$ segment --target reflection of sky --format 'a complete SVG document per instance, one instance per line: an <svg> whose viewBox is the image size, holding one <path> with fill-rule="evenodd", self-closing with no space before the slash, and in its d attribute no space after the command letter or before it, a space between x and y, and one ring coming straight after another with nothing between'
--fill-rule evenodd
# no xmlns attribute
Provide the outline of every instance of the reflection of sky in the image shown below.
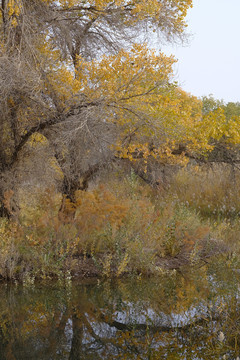
<svg viewBox="0 0 240 360"><path fill-rule="evenodd" d="M115 311L112 315L112 320L127 325L147 324L160 327L165 326L174 328L175 327L181 327L188 324L194 323L197 319L207 318L209 309L207 304L200 302L197 306L192 306L187 310L174 313L167 315L162 312L157 312L150 307L148 303L142 302L141 301L136 303L128 302L123 303L123 309L120 311ZM82 317L85 317L89 324L88 326L83 325L83 337L81 340L82 348L89 353L96 354L102 356L106 355L106 352L116 356L119 344L113 342L113 339L117 337L121 338L120 334L115 326L101 320L93 319L85 312ZM65 346L65 350L68 354L71 350L71 346L73 338L73 324L71 318L66 322L65 333L67 342ZM160 337L153 340L151 347L157 349L168 344ZM101 313L105 314L105 309L101 309ZM92 332L88 330L91 328ZM95 334L93 338L92 334Z"/></svg>
<svg viewBox="0 0 240 360"><path fill-rule="evenodd" d="M185 325L189 324L195 320L207 315L208 311L208 307L205 303L201 303L196 306L191 306L188 310L177 313L172 312L169 316L162 312L156 312L149 307L144 306L144 308L141 308L140 304L126 303L127 310L114 312L114 319L125 324L150 324L155 325L161 327L161 326L172 327L181 327Z"/></svg>
<svg viewBox="0 0 240 360"><path fill-rule="evenodd" d="M226 101L240 101L240 71L239 67L240 63L240 23L239 19L240 9L240 0L193 0L193 9L190 10L188 16L189 31L194 35L190 40L190 45L186 47L176 46L163 46L162 49L167 54L173 53L179 60L178 64L176 67L177 79L183 89L190 92L194 95L199 96L213 94L215 98L222 99Z"/></svg>

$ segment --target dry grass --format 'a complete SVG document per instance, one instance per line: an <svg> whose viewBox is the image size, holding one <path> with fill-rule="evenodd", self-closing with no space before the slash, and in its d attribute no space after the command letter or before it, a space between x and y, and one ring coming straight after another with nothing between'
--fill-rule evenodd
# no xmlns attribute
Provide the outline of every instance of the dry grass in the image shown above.
<svg viewBox="0 0 240 360"><path fill-rule="evenodd" d="M182 169L176 176L172 184L170 191L176 194L179 200L197 211L204 216L234 217L234 216L238 217L240 214L240 171L235 169L228 165L219 165L215 164L214 166L199 166Z"/></svg>
<svg viewBox="0 0 240 360"><path fill-rule="evenodd" d="M14 279L29 274L36 277L61 276L76 269L76 260L82 259L80 263L84 267L84 261L91 259L100 274L107 277L114 276L121 276L125 273L134 273L151 274L157 272L156 265L161 258L180 258L185 253L190 260L198 259L199 253L204 251L203 247L206 243L211 254L211 238L223 240L232 251L238 252L240 223L234 211L234 219L229 219L230 211L230 195L235 202L235 208L240 209L236 196L239 188L230 185L226 188L227 175L222 171L220 179L220 173L204 173L202 168L196 172L183 170L176 177L169 190L164 193L160 193L140 181L133 173L124 178L111 177L106 186L100 185L88 192L80 191L76 194L76 201L73 205L67 198L62 203L62 197L50 189L38 194L37 200L28 207L22 208L17 218L13 220L0 219L0 257L1 261L0 274L3 278ZM228 215L228 219L217 221L214 217L206 219L207 215L216 215L216 207L222 216ZM228 211L223 212L223 203ZM212 244L216 249L216 240ZM229 201L225 203L226 196ZM199 215L205 215L204 219Z"/></svg>

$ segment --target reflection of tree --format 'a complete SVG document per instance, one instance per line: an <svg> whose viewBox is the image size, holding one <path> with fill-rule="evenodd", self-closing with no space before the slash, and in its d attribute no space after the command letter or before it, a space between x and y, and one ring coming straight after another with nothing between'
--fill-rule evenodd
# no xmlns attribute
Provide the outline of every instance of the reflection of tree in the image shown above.
<svg viewBox="0 0 240 360"><path fill-rule="evenodd" d="M7 343L4 337L2 330L0 332L0 358L1 360L5 360L6 359L5 355L7 346Z"/></svg>
<svg viewBox="0 0 240 360"><path fill-rule="evenodd" d="M173 281L174 289L167 289L164 285L161 290L155 286L155 290L150 293L148 287L144 296L139 293L139 287L136 292L137 296L132 292L130 297L129 294L133 287L122 287L123 292L119 294L119 288L109 286L109 284L105 284L101 290L101 297L94 298L95 308L89 305L89 308L79 307L75 307L75 314L73 318L73 338L70 359L76 359L81 358L88 359L92 358L90 354L98 354L99 358L111 359L113 355L116 357L130 359L137 355L141 359L141 354L148 352L160 354L167 350L168 344L172 342L177 334L191 331L194 326L200 327L204 326L208 319L204 318L193 319L190 323L183 325L175 326L162 324L161 321L155 322L150 319L142 323L131 322L131 318L124 321L120 321L116 319L116 311L120 310L124 313L128 313L130 307L134 307L139 301L139 294L142 299L141 305L139 308L139 314L150 306L155 309L156 313L165 310L166 314L170 314L176 307L176 296L179 292L179 286L186 286L185 296L190 295L187 303L184 298L183 307L184 310L195 301L198 292L188 277L182 282ZM173 302L171 309L166 309L166 291L172 292ZM202 278L202 285L206 286L205 279ZM135 302L125 301L131 297ZM96 332L96 323L101 329ZM183 296L179 298L180 302L183 300ZM160 343L161 350L157 352ZM85 341L88 336L90 341ZM144 283L141 283L141 287L144 287ZM82 331L79 332L80 326Z"/></svg>
<svg viewBox="0 0 240 360"><path fill-rule="evenodd" d="M1 318L2 329L5 329L1 345L1 354L12 354L10 358L17 359L19 349L24 348L25 357L30 359L33 353L35 358L48 359L50 354L59 354L63 359L68 358L72 360L97 358L111 358L113 353L120 357L127 353L130 359L131 354L139 355L145 352L152 342L156 343L164 337L163 333L171 334L172 327L151 322L144 323L138 322L131 323L131 320L119 321L115 316L117 310L127 314L140 295L142 299L142 303L138 310L145 311L149 301L148 295L150 291L148 287L140 294L138 289L131 292L131 284L117 287L105 284L97 289L93 286L83 287L86 291L73 293L70 301L65 294L65 289L59 289L56 303L54 291L43 291L39 297L39 291L28 291L30 298L34 296L34 301L25 301L26 297L22 299L22 294L13 291L9 297L10 301L5 306ZM152 300L151 308L166 310L165 291L159 290L151 292ZM66 333L66 326L70 327L68 337ZM144 282L138 285L144 288ZM158 293L158 301L154 298ZM130 297L133 301L129 302Z"/></svg>
<svg viewBox="0 0 240 360"><path fill-rule="evenodd" d="M77 317L76 314L73 314L72 319L72 325L73 333L71 349L69 359L70 360L84 359L82 356L82 349L83 343L82 345L83 339L83 324L81 318Z"/></svg>
<svg viewBox="0 0 240 360"><path fill-rule="evenodd" d="M172 276L148 280L119 282L118 284L108 283L79 285L73 286L70 290L64 287L49 286L26 289L14 286L8 294L3 288L0 300L0 359L33 360L63 359L74 360L82 359L86 360L111 359L159 359L163 358L184 359L188 356L200 358L208 345L217 359L225 347L219 348L215 332L219 330L218 323L229 329L220 312L215 313L215 318L212 310L202 316L199 311L196 317L189 317L189 310L194 304L195 310L204 298L204 293L209 297L218 296L211 289L204 272L199 271L198 275ZM181 310L187 317L185 322L176 324L171 323L171 313L181 314ZM237 301L229 314L233 320L235 311L239 310L239 305ZM149 313L156 314L156 318L150 318ZM228 283L224 283L226 295ZM235 278L234 284L238 284Z"/></svg>

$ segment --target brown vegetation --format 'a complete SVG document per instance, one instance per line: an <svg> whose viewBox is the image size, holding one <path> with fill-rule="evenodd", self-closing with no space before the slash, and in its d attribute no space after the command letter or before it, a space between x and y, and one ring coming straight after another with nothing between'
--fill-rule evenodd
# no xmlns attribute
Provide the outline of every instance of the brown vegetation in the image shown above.
<svg viewBox="0 0 240 360"><path fill-rule="evenodd" d="M128 273L143 274L157 274L165 269L176 269L183 266L199 266L217 255L234 251L239 251L237 245L237 239L231 241L239 220L224 227L222 222L217 222L213 215L212 221L201 219L197 212L182 202L180 198L171 191L153 189L140 180L133 171L127 176L117 178L113 172L105 186L100 184L88 192L77 191L74 204L66 196L62 202L62 194L54 193L52 189L39 193L32 204L26 203L14 218L8 220L3 218L0 223L1 245L1 264L0 275L4 278L13 279L31 276L40 278L71 275L76 276L93 276L118 277ZM8 192L5 199L6 205L10 203L12 194ZM179 188L179 179L175 178Z"/></svg>

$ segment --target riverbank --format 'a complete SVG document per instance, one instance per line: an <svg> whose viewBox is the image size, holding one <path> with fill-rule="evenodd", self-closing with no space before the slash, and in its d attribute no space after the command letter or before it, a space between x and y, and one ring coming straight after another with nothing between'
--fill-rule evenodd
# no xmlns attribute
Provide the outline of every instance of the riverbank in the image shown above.
<svg viewBox="0 0 240 360"><path fill-rule="evenodd" d="M18 214L14 214L10 219L0 218L0 275L3 280L23 279L29 277L36 279L70 276L74 278L79 277L121 277L127 274L153 275L163 271L196 265L200 266L218 256L237 256L240 250L239 245L240 222L238 212L236 194L238 187L224 184L222 191L218 182L220 176L216 176L215 187L209 182L204 182L202 173L195 172L190 178L190 171L186 173L178 173L174 181L165 188L153 188L143 182L133 173L121 178L114 177L106 183L97 185L93 190L76 192L74 202L48 189L35 195L35 202L28 201ZM224 190L225 198L230 194L235 199L234 212L230 213L232 207L229 201L225 203L225 211L220 199L214 196Z"/></svg>
<svg viewBox="0 0 240 360"><path fill-rule="evenodd" d="M175 256L170 256L170 255L162 257L156 254L154 260L147 270L143 274L140 268L132 268L131 265L127 266L121 274L118 274L118 268L112 263L107 272L103 265L104 263L104 258L96 260L90 257L86 257L82 256L72 259L73 263L71 270L71 277L74 279L97 278L106 278L123 277L133 275L153 276L174 270L180 270L188 268L201 267L218 260L216 259L222 257L229 255L229 249L223 242L212 239L208 243L205 241L198 245L200 249L193 254L187 247L183 247L179 253Z"/></svg>

